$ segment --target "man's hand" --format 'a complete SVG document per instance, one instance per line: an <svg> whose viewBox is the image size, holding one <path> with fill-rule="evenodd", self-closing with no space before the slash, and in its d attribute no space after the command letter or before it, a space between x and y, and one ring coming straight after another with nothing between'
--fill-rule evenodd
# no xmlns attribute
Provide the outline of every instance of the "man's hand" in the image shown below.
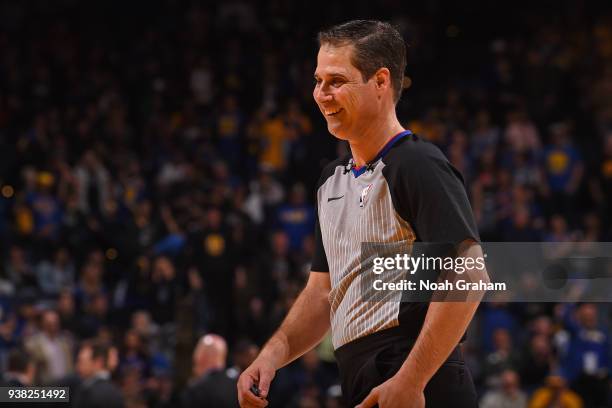
<svg viewBox="0 0 612 408"><path fill-rule="evenodd" d="M276 371L273 365L265 359L256 359L240 376L237 384L239 404L242 408L251 407L266 407L268 404L267 398L271 381L274 377ZM260 391L260 397L256 396L250 389L253 384L256 384Z"/></svg>
<svg viewBox="0 0 612 408"><path fill-rule="evenodd" d="M379 408L425 408L425 399L423 389L417 386L411 384L407 384L396 375L378 386L372 389L368 396L355 408L370 408L378 404Z"/></svg>
<svg viewBox="0 0 612 408"><path fill-rule="evenodd" d="M311 272L306 286L294 303L280 327L265 345L257 358L241 375L237 385L238 397L241 407L265 407L269 404L267 400L270 384L275 375L276 370L290 363L318 344L323 338L329 328L330 305L328 298L331 283L329 273ZM259 388L260 396L256 396L250 389L255 384Z"/></svg>

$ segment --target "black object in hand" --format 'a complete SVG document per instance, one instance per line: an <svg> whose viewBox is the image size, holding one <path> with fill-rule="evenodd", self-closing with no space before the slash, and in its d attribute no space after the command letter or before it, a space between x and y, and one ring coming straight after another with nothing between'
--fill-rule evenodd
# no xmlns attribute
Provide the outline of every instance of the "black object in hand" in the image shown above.
<svg viewBox="0 0 612 408"><path fill-rule="evenodd" d="M255 395L258 397L262 396L259 394L261 394L260 390L256 384L252 384L250 388L250 391Z"/></svg>

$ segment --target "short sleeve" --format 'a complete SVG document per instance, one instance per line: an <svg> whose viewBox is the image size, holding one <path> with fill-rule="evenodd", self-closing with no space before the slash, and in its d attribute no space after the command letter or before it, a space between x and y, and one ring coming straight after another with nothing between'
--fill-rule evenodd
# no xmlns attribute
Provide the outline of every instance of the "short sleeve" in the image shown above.
<svg viewBox="0 0 612 408"><path fill-rule="evenodd" d="M311 267L311 271L322 272L329 272L329 268L328 263L323 244L317 208L315 211L315 225L314 248L314 253Z"/></svg>
<svg viewBox="0 0 612 408"><path fill-rule="evenodd" d="M348 161L348 156L343 158L337 159L328 164L322 171L321 175L316 184L316 193L315 191L316 202L314 215L315 219L314 251L311 266L311 271L320 272L329 272L328 260L327 259L322 237L320 222L319 211L318 192L321 187L329 178L333 176L336 167L341 163Z"/></svg>
<svg viewBox="0 0 612 408"><path fill-rule="evenodd" d="M418 240L423 242L451 244L455 247L466 239L480 240L477 228L461 174L444 156L440 150L429 142L419 141L419 148L410 149L408 154L403 159L395 178L394 192L398 204L400 215L410 223L415 231Z"/></svg>

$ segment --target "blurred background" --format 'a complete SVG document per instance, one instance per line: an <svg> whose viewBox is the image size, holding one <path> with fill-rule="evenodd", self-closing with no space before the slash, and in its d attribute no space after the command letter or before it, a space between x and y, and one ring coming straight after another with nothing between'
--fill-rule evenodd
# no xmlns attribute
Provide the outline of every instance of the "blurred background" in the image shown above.
<svg viewBox="0 0 612 408"><path fill-rule="evenodd" d="M329 134L312 98L318 29L354 18L378 18L395 23L409 45L406 75L411 80L397 108L401 124L437 144L463 175L483 241L610 241L612 208L612 11L603 2L563 1L478 1L447 4L433 0L416 2L355 0L346 4L317 1L230 1L202 4L193 1L119 2L56 1L0 2L0 363L5 383L71 385L75 396L88 384L92 364L107 373L127 407L188 407L210 372L223 372L221 382L232 383L281 321L308 276L313 247L315 183L323 166L348 149ZM481 305L464 348L484 407L611 407L610 310L609 304L486 304ZM342 407L331 343L326 342L277 374L269 399L273 407ZM215 335L195 346L201 335Z"/></svg>

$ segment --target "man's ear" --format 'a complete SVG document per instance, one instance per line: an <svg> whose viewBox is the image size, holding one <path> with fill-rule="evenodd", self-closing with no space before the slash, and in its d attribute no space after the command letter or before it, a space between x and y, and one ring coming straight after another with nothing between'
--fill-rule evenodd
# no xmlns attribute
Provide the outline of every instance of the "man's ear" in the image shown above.
<svg viewBox="0 0 612 408"><path fill-rule="evenodd" d="M374 75L374 78L376 87L378 91L383 92L391 88L391 78L389 69L385 67L381 67Z"/></svg>

